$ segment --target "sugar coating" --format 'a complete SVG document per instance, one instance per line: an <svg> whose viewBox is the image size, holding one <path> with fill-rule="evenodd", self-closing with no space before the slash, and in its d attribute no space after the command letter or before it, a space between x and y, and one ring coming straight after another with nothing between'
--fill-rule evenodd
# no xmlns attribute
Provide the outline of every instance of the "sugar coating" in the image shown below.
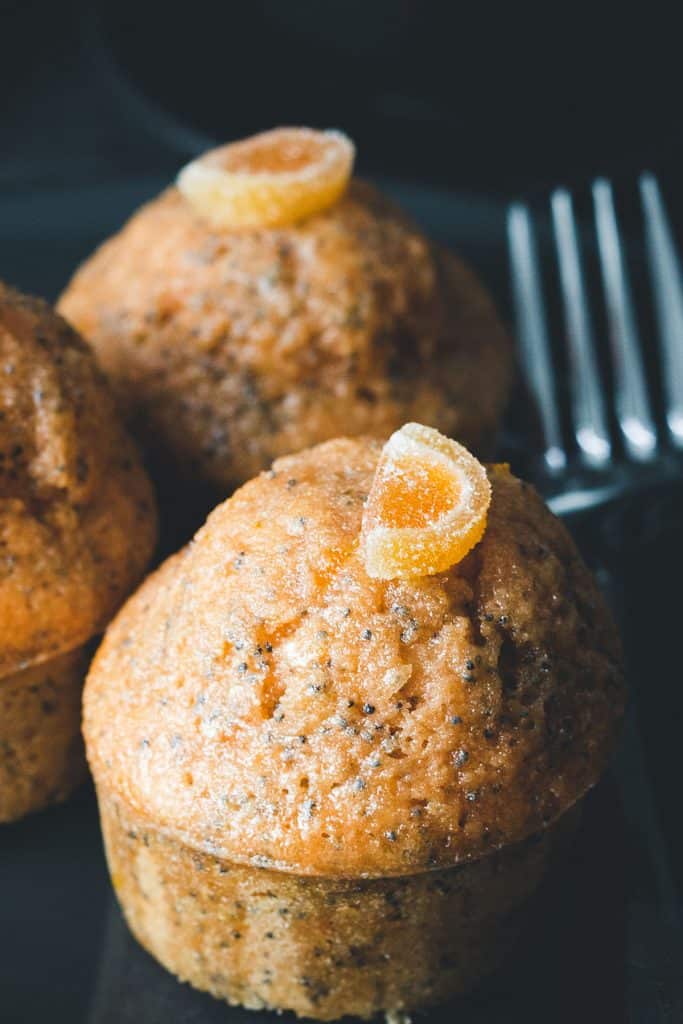
<svg viewBox="0 0 683 1024"><path fill-rule="evenodd" d="M451 570L434 576L388 581L368 578L359 541L362 512L382 448L372 440L336 440L279 461L216 509L191 544L149 579L111 626L90 673L84 698L87 751L97 783L124 805L189 846L236 862L333 877L405 874L482 856L547 826L599 778L614 741L624 705L618 638L599 592L566 531L531 489L500 468L489 471L492 499L486 531L479 545Z"/></svg>
<svg viewBox="0 0 683 1024"><path fill-rule="evenodd" d="M355 152L353 143L340 132L284 128L270 131L210 151L184 167L178 176L177 183L179 190L197 213L215 225L230 228L241 228L283 225L324 210L338 200L348 184Z"/></svg>
<svg viewBox="0 0 683 1024"><path fill-rule="evenodd" d="M485 469L464 447L433 429L416 423L408 423L392 435L382 452L363 515L362 526L366 570L369 576L382 579L392 579L434 574L447 569L462 559L483 536L490 499L490 488Z"/></svg>

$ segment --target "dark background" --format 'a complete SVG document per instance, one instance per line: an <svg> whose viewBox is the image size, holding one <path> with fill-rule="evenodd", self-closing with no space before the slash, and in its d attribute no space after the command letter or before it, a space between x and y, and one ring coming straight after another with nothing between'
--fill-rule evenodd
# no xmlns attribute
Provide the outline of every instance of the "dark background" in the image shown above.
<svg viewBox="0 0 683 1024"><path fill-rule="evenodd" d="M629 242L635 285L644 277L635 179L644 168L658 172L679 239L683 225L683 151L680 35L653 5L595 9L582 20L575 5L547 5L535 16L519 5L438 3L403 0L301 0L297 2L219 3L191 0L181 4L105 0L95 3L0 0L0 277L28 290L56 298L75 266L143 200L157 192L187 159L212 144L284 123L343 128L358 144L358 171L383 181L433 232L462 249L494 291L504 313L509 313L504 229L505 203L522 196L541 214L551 189L561 183L573 188L579 212L587 215L589 182L600 173L616 182L620 217ZM91 794L86 790L72 804L0 831L0 1021L62 1020L79 1024L90 1001L98 965L108 892ZM683 883L683 843L679 826L683 687L679 648L683 562L683 508L668 502L664 514L654 507L649 528L613 533L607 520L579 535L587 559L618 567L615 587L639 711L650 780L667 845L679 901ZM603 827L595 857L607 877L614 847L623 842L610 801L598 801L590 814ZM599 1021L623 1020L626 983L616 979L621 999L604 996ZM618 935L630 927L614 910L620 899L611 889L607 904L586 918L592 932L599 916L615 914ZM583 968L611 943L602 926L584 948ZM160 986L166 978L134 961L120 971ZM587 943L586 923L574 921L570 947ZM647 955L659 966L668 953L649 947ZM586 991L567 1004L572 1014L580 1012ZM570 973L556 977L557 985L576 984ZM210 1019L191 1009L183 1021ZM128 992L130 1019L135 1019L135 998ZM537 994L538 1018L547 1020ZM159 998L176 999L175 987ZM591 862L590 843L580 855ZM125 1019L112 1008L108 1020Z"/></svg>
<svg viewBox="0 0 683 1024"><path fill-rule="evenodd" d="M534 16L520 4L468 5L421 0L261 0L251 3L167 2L136 0L38 2L34 0L2 0L2 59L0 67L2 94L2 185L16 186L38 181L55 186L91 182L176 170L179 155L194 153L207 139L224 140L282 123L343 127L358 143L360 171L506 197L512 192L537 193L556 183L583 184L598 172L621 178L647 167L674 170L681 165L680 37L656 5L593 5L588 18L580 18L580 5L548 5Z"/></svg>

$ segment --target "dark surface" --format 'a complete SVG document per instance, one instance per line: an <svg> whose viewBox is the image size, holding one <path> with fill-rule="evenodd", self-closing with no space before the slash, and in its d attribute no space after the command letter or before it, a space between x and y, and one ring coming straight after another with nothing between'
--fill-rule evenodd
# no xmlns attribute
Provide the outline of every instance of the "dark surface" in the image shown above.
<svg viewBox="0 0 683 1024"><path fill-rule="evenodd" d="M213 8L202 0L180 10L158 3L0 0L2 161L0 165L0 278L54 299L76 265L142 201L154 194L209 137L230 138L280 122L342 125L359 141L361 171L391 177L395 193L435 235L454 244L478 268L507 313L508 299L504 228L505 202L519 192L544 205L547 189L562 181L578 189L578 212L585 210L587 181L596 173L607 173L618 182L619 213L630 234L633 280L643 280L634 174L648 166L660 171L677 225L683 225L683 135L680 130L680 36L660 21L620 11L618 33L593 13L590 27L554 7L530 30L513 5L507 21L481 7L479 25L451 3L267 3ZM683 831L680 827L681 733L683 718L680 654L683 517L678 499L653 500L626 524L608 514L573 527L590 562L610 567L612 599L622 624L644 755L632 721L616 772L591 798L576 849L552 888L545 893L545 921L508 970L483 990L428 1019L470 1022L681 1021L679 917L683 887ZM248 1011L230 1010L178 984L133 943L114 909L101 848L93 794L87 787L68 804L0 830L0 1022L87 1024L210 1024L213 1020L255 1021ZM529 424L519 400L504 442L514 469L526 470ZM652 345L651 314L646 300L638 305L645 338ZM589 230L586 245L589 269L595 270Z"/></svg>
<svg viewBox="0 0 683 1024"><path fill-rule="evenodd" d="M48 1019L71 1024L85 1022L99 960L109 889L98 826L95 799L90 786L85 786L68 804L47 811L10 826L0 826L0 1019L5 1024L32 1023Z"/></svg>
<svg viewBox="0 0 683 1024"><path fill-rule="evenodd" d="M114 180L118 174L173 170L173 158L200 147L202 140L232 138L283 122L345 127L359 143L362 170L422 182L498 193L547 188L560 181L575 184L598 172L629 177L647 165L676 172L683 160L683 140L680 130L680 37L661 6L657 12L619 5L617 17L607 5L593 5L584 20L577 5L525 13L524 5L462 5L443 0L337 0L257 0L249 5L194 0L190 6L155 0L0 0L4 44L0 80L3 91L3 177L45 155L48 162L30 172L63 184L76 157L81 179ZM135 145L126 145L126 133L135 134Z"/></svg>

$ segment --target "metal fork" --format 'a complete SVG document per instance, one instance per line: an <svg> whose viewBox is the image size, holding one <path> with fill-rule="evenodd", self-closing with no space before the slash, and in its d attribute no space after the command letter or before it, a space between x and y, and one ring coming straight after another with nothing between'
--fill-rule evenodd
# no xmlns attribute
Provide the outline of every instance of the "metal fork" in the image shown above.
<svg viewBox="0 0 683 1024"><path fill-rule="evenodd" d="M535 466L536 480L555 513L590 519L590 535L595 536L608 506L622 508L630 503L645 507L643 490L677 488L683 497L683 289L681 270L659 185L649 172L639 179L649 272L658 327L661 388L648 387L624 244L619 231L612 186L601 178L591 185L598 258L609 339L606 353L598 350L582 257L582 239L568 190L558 188L550 198L552 237L562 301L567 374L568 415L562 418L556 364L552 352L547 303L544 299L539 251L530 207L516 202L509 208L507 228L520 357L526 384L537 408L543 447ZM627 910L627 973L629 1021L683 1022L683 936L675 888L649 782L633 699L615 773L634 850L641 850ZM614 564L605 577L618 603L620 588ZM611 366L612 392L604 388L600 368L605 361ZM644 899L642 878L653 878L653 889ZM677 504L677 515L683 517L683 503Z"/></svg>
<svg viewBox="0 0 683 1024"><path fill-rule="evenodd" d="M658 183L652 174L643 174L640 183L650 275L659 330L663 409L648 387L624 247L619 232L612 186L601 178L592 185L598 252L607 317L613 390L609 404L601 380L594 327L582 263L580 236L569 191L560 188L551 195L550 207L565 322L570 431L563 430L558 408L558 387L552 357L546 304L543 297L538 249L529 208L521 203L509 207L508 238L521 359L527 383L538 409L544 449L537 474L554 512L565 514L598 505L642 487L681 479L683 468L683 296L680 266Z"/></svg>

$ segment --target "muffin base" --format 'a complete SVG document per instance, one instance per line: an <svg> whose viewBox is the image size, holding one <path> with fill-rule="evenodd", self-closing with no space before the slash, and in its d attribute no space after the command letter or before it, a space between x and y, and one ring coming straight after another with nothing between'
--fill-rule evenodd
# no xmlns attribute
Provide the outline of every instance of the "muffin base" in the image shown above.
<svg viewBox="0 0 683 1024"><path fill-rule="evenodd" d="M81 715L81 694L90 654L86 647L81 647L0 679L0 822L13 821L31 812L65 799L85 777L87 770L80 731Z"/></svg>
<svg viewBox="0 0 683 1024"><path fill-rule="evenodd" d="M328 1021L347 1015L369 1018L379 1012L404 1012L435 1004L468 990L500 964L520 933L533 895L557 853L574 831L580 814L577 806L546 831L475 862L416 875L367 879L339 879L291 874L232 863L198 851L145 823L100 788L98 792L105 846L114 887L131 930L144 947L181 980L230 1003L253 1009L293 1010L297 1015Z"/></svg>

